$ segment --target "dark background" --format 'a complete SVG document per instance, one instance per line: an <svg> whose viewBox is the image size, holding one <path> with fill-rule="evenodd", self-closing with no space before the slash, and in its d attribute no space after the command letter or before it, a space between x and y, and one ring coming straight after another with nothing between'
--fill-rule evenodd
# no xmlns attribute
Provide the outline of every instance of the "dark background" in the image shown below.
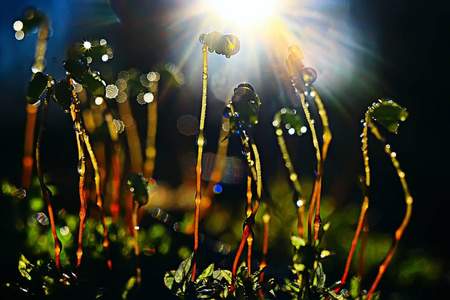
<svg viewBox="0 0 450 300"><path fill-rule="evenodd" d="M370 52L358 51L361 67L371 68L371 79L354 77L331 93L325 92L322 98L328 107L334 135L329 161L330 173L328 181L339 180L340 188L330 183L326 187L328 193L345 192L334 196L342 207L348 201L359 201L358 198L346 199L346 185L353 186L353 179L342 180L343 171L351 177L362 171L359 140L360 128L359 122L368 106L379 97L390 97L409 110L411 117L399 128L399 135L387 137L396 150L415 199L413 217L402 241L403 246L435 258L442 266L442 275L432 285L415 282L416 299L440 296L449 286L450 277L447 251L449 198L446 187L450 178L448 151L448 103L450 12L444 4L430 4L423 1L352 1L346 1L349 22L360 37L359 43ZM65 76L60 64L65 57L66 46L89 36L106 38L116 51L111 64L114 72L133 66L148 70L157 63L166 59L177 60L173 55L174 32L166 29L164 21L167 14L188 5L183 1L129 1L16 1L2 4L0 15L0 134L0 177L19 184L25 119L25 89L30 76L30 67L33 57L35 37L31 36L19 42L14 39L12 22L22 15L26 5L35 5L46 11L52 20L53 36L49 39L46 71L58 78ZM175 97L189 97L200 100L199 88L173 94L174 100L162 102L159 113L172 117L160 128L173 138L179 138L174 125L180 114L190 113L196 115L199 106L188 106ZM56 137L49 149L57 149L55 170L71 164L62 153L72 138L61 128L71 123L67 116L53 106L50 112L49 131ZM389 198L384 203L374 205L386 218L379 226L379 230L392 231L404 208L399 200L391 202ZM259 141L263 159L270 159L276 149L272 135L264 131L271 122L263 120L254 137ZM175 146L168 143L166 155L155 175L176 185L181 179L168 173L171 152ZM379 170L381 179L372 183L379 186L380 196L391 190L396 193L395 177L390 177L391 170ZM263 102L278 94L261 82L272 79L263 77L255 86ZM261 113L269 117L276 105L267 105ZM215 104L213 95L211 109L221 110L222 101ZM327 96L340 99L340 105L327 102ZM374 157L374 164L386 162L382 158ZM321 92L320 74L315 87ZM265 171L265 178L270 178L270 166ZM182 106L174 113L174 103ZM325 7L332 1L319 1ZM191 39L198 39L196 33ZM191 70L183 70L188 74Z"/></svg>

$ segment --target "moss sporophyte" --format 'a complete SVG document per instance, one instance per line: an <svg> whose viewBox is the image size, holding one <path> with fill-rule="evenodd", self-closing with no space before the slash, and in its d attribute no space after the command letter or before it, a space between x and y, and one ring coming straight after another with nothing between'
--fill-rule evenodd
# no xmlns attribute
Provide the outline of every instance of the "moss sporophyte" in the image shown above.
<svg viewBox="0 0 450 300"><path fill-rule="evenodd" d="M152 290L165 285L164 291L185 299L376 299L381 295L377 288L389 265L411 217L413 200L396 153L386 141L385 133L397 133L399 124L408 118L407 110L391 99L382 99L369 106L362 123L362 204L340 280L331 284L327 283L325 262L335 254L324 241L330 228L330 222L322 222L322 208L328 204L323 194L323 179L332 136L326 105L314 85L319 73L305 65L305 55L297 44L288 47L285 74L296 100L291 107L282 107L269 117L273 136L277 141L284 166L278 181L287 196L277 198L268 188L262 170L266 167L262 158L263 149L255 132L267 115L260 112L267 100L259 96L255 87L245 81L229 89L230 95L220 114L220 129L216 147L206 148L207 129L208 55L214 53L233 60L240 50L241 42L236 36L215 31L200 36L202 58L200 115L179 121L195 123L196 128L184 131L196 136L191 165L186 168L191 172L178 190L158 181L159 161L161 137L168 138L156 128L167 117L159 113L159 102L170 88L181 88L185 77L174 63L167 63L145 74L134 68L129 68L105 79L90 68L95 60L106 63L113 57L112 49L104 39L88 40L72 47L62 64L67 76L59 80L44 71L43 60L50 20L39 10L30 10L14 27L16 32L30 33L33 28L39 30L32 78L26 92L27 119L22 184L20 189L9 183L2 183L2 193L14 203L30 197L28 208L19 210L21 222L16 227L27 233L28 247L25 252L36 257L35 262L21 254L17 268L25 281L7 283L8 288L36 296L57 297L69 292L87 299L114 296L124 299L136 297L150 285ZM368 289L361 287L367 283L362 266L367 248L369 192L373 176L369 162L369 139L380 142L394 168L404 194L406 212L389 249ZM78 172L76 185L80 208L74 213L63 204L54 202L58 189L45 174L46 167L43 156L49 104L53 101L71 118L77 154L73 168ZM303 153L293 153L288 140L303 139L313 146L313 168L300 170L295 158ZM271 272L273 244L293 257L286 268L289 274L280 276ZM241 189L230 197L233 208L220 210L216 207L229 189L231 177L240 183ZM358 274L348 281L352 259L356 251L360 252ZM39 107L42 111L33 159L34 125ZM227 162L237 143L239 154L231 168ZM145 123L136 108L135 100L142 106L147 105ZM87 274L86 269L91 264L95 266L95 275ZM235 213L234 206L244 207L244 214ZM308 182L299 174L310 173L312 180ZM33 165L36 169L37 181L33 180ZM162 270L156 263L168 264ZM232 168L235 175L225 174ZM217 63L228 64L227 58ZM161 85L165 87L164 94L160 92ZM182 208L174 213L173 207Z"/></svg>

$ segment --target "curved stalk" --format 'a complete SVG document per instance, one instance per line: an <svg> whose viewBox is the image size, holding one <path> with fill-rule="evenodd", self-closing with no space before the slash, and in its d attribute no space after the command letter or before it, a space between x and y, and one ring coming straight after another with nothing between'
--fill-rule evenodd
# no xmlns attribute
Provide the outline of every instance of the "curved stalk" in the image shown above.
<svg viewBox="0 0 450 300"><path fill-rule="evenodd" d="M80 203L79 220L80 218L79 227L78 242L78 246L76 254L77 258L77 268L79 268L81 263L83 252L82 246L83 232L85 222L87 206L86 199L84 192L85 176L86 164L86 160L83 147L84 147L84 141L81 124L79 105L75 90L73 90L73 102L70 107L70 111L76 135L77 146L78 150L78 159L79 163L78 167L79 175L79 193ZM71 85L73 85L73 81L71 78L70 81Z"/></svg>
<svg viewBox="0 0 450 300"><path fill-rule="evenodd" d="M47 113L49 103L50 93L48 90L44 101L40 125L36 145L35 153L36 159L36 163L37 175L39 179L42 194L46 204L49 216L49 220L51 227L52 233L54 240L55 260L57 271L61 273L60 259L60 255L62 248L62 246L56 232L56 227L55 223L53 210L51 202L50 194L49 190L45 184L42 171L40 158L40 154L42 134L45 126Z"/></svg>
<svg viewBox="0 0 450 300"><path fill-rule="evenodd" d="M386 144L385 146L385 151L389 157L396 171L401 183L404 194L404 198L406 205L406 211L402 222L396 231L394 236L394 240L383 262L380 266L377 276L367 294L367 299L370 299L390 262L400 240L411 218L412 210L413 199L410 193L408 185L405 178L405 174L400 167L400 164L396 158L396 153L392 151L390 145ZM384 144L384 140L374 123L370 119L366 119L368 128L369 126L371 132L380 142Z"/></svg>
<svg viewBox="0 0 450 300"><path fill-rule="evenodd" d="M368 151L368 129L367 122L370 116L366 115L365 124L367 124L363 127L362 140L362 151L363 159L365 174L365 193L363 202L357 226L351 245L348 256L347 257L345 269L339 285L334 291L337 293L345 283L347 278L350 267L351 261L362 229L367 211L369 207L369 198L367 192L370 186L370 171Z"/></svg>
<svg viewBox="0 0 450 300"><path fill-rule="evenodd" d="M25 129L23 165L23 171L21 183L22 187L26 189L30 186L32 170L34 162L33 159L33 151L34 135L36 120L36 114L38 110L38 107L27 103L26 108L27 113ZM33 69L37 72L42 72L45 67L44 63L45 59L44 59L47 47L47 40L50 27L49 21L45 18L44 19L43 24L38 31L34 58Z"/></svg>
<svg viewBox="0 0 450 300"><path fill-rule="evenodd" d="M321 167L321 154L318 141L314 123L312 119L306 102L305 95L301 93L295 88L296 93L300 96L301 104L311 131L313 145L315 149L316 154L317 166L317 170L319 171ZM317 176L315 182L312 195L311 197L308 218L308 240L310 244L313 244L313 224L312 217L314 214L319 187L321 184L321 177ZM314 239L315 240L319 230L315 230ZM314 220L314 227L316 227L318 220Z"/></svg>
<svg viewBox="0 0 450 300"><path fill-rule="evenodd" d="M90 143L89 137L83 129L83 137L87 150L89 154L94 171L94 177L96 196L96 203L100 211L101 216L101 220L103 228L103 245L107 253L107 264L109 269L112 270L112 263L110 255L110 250L109 246L110 246L107 229L105 217L103 207L103 197L101 191L101 180L100 173L97 161L94 152Z"/></svg>
<svg viewBox="0 0 450 300"><path fill-rule="evenodd" d="M318 167L317 176L315 184L317 187L314 189L316 192L312 194L315 196L315 200L314 200L316 208L315 209L316 214L314 224L314 243L317 242L320 225L320 206L322 185L323 171L323 167L327 156L328 150L332 137L331 131L329 127L328 116L320 97L313 87L311 87L310 95L314 94L313 95L315 101L317 105L320 118L321 118L323 130L322 137L322 143L321 162L318 161Z"/></svg>
<svg viewBox="0 0 450 300"><path fill-rule="evenodd" d="M257 148L250 135L246 133L245 129L241 126L240 135L246 154L249 168L253 177L256 182L257 189L257 193L253 209L251 207L252 194L251 189L251 177L248 175L247 188L247 202L251 205L247 204L247 217L243 236L233 264L231 288L233 292L237 266L238 262L240 258L246 239L249 246L249 257L251 257L251 246L253 241L253 237L249 242L248 238L252 235L252 230L254 226L255 218L257 212L259 208L262 190L261 170L260 157ZM255 161L251 160L250 143L251 145ZM232 113L234 116L234 109L232 105L231 108Z"/></svg>

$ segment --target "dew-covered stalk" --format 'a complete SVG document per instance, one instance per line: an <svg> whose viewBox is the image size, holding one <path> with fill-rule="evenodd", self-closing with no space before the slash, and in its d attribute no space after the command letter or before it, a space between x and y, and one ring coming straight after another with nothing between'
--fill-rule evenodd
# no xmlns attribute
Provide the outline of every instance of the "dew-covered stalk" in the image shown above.
<svg viewBox="0 0 450 300"><path fill-rule="evenodd" d="M311 117L306 100L305 96L302 92L301 94L296 88L296 92L300 97L301 104L309 126L311 133L313 145L316 153L317 167L318 172L322 163L320 148L314 123ZM321 182L321 177L317 176L315 182L310 202L309 212L308 219L308 238L310 243L313 244L313 230L312 228L313 224L312 217L316 208L316 215L318 210L316 207L317 201L317 197L319 186ZM315 240L318 230L314 230L314 239ZM319 220L314 220L314 227L316 227L316 222ZM319 175L319 172L316 174Z"/></svg>
<svg viewBox="0 0 450 300"><path fill-rule="evenodd" d="M85 222L87 206L86 199L84 191L85 177L86 163L86 159L84 151L84 143L85 143L82 131L81 118L80 114L79 101L75 89L72 89L72 95L73 99L70 107L70 111L76 135L78 154L79 189L80 207L79 216L80 220L79 224L78 245L76 254L77 258L77 268L81 267L80 266L83 253L82 243L83 235L83 231ZM73 80L74 79L70 78L70 85L73 86Z"/></svg>
<svg viewBox="0 0 450 300"><path fill-rule="evenodd" d="M406 205L406 211L402 222L396 231L394 236L394 240L382 264L380 265L377 276L367 294L367 299L370 299L390 262L400 240L410 220L412 212L413 197L411 196L408 185L405 178L405 174L400 167L400 163L396 158L396 153L392 151L392 150L389 144L385 144L384 149L391 161L396 171L401 183L404 194L404 198ZM384 145L384 139L374 123L371 119L366 118L367 124L366 124L370 129L372 134Z"/></svg>
<svg viewBox="0 0 450 300"><path fill-rule="evenodd" d="M317 92L311 84L317 79L317 74L314 69L304 66L304 57L302 52L296 44L289 47L289 54L286 62L291 81L294 87L295 93L299 96L301 104L311 131L313 145L316 153L317 167L317 174L310 203L308 219L308 240L310 244L317 242L320 225L320 204L322 180L323 166L327 155L328 149L332 136L329 127L327 114L322 102ZM322 151L321 151L314 124L310 114L306 100L305 95L308 95L315 100L322 123L323 130L322 139ZM313 224L312 218L315 211L315 219ZM313 236L313 225L314 227L314 239Z"/></svg>
<svg viewBox="0 0 450 300"><path fill-rule="evenodd" d="M254 142L252 137L246 130L243 125L241 126L240 135L241 141L243 145L248 166L254 181L256 182L256 188L257 196L255 200L255 204L253 208L253 215L255 215L259 207L259 202L261 197L262 191L261 163L258 150ZM231 114L234 115L237 113L232 105L230 105ZM250 157L253 151L254 160ZM236 126L239 127L239 126L235 119Z"/></svg>
<svg viewBox="0 0 450 300"><path fill-rule="evenodd" d="M96 203L98 207L100 212L103 229L103 245L106 251L107 255L107 264L109 269L112 269L112 263L110 255L110 250L109 246L110 246L107 229L104 211L103 208L103 197L101 191L101 178L98 165L97 160L88 136L85 130L83 130L83 137L87 150L89 154L94 171L94 179L96 195Z"/></svg>
<svg viewBox="0 0 450 300"><path fill-rule="evenodd" d="M252 187L251 185L252 181L250 176L247 176L247 203L246 214L247 218L251 217L252 213L252 196L253 198L252 191ZM251 233L247 238L248 253L247 256L248 278L249 277L251 276L251 253L252 249L253 237Z"/></svg>
<svg viewBox="0 0 450 300"><path fill-rule="evenodd" d="M54 239L55 259L56 267L59 273L61 273L60 259L60 255L62 248L61 242L60 242L56 232L56 227L55 223L53 210L51 202L51 192L45 184L42 171L40 157L41 143L42 135L45 125L48 108L50 97L50 93L48 90L43 104L43 108L42 113L35 151L37 176L38 176L43 197L45 201L47 207L49 220L51 226L52 234Z"/></svg>
<svg viewBox="0 0 450 300"><path fill-rule="evenodd" d="M205 43L202 47L203 59L202 86L202 100L200 118L199 131L197 143L198 147L196 170L196 185L195 206L194 229L194 257L191 281L195 281L196 261L198 246L199 239L198 236L200 208L202 199L201 190L202 157L203 153L204 139L204 127L206 115L207 95L207 79L208 75L207 72L208 68L207 61L207 49L208 47Z"/></svg>
<svg viewBox="0 0 450 300"><path fill-rule="evenodd" d="M367 192L370 186L370 171L368 151L368 129L367 122L370 118L369 115L366 115L365 124L367 124L363 127L362 140L362 151L364 167L365 175L365 193L363 202L360 213L359 219L347 258L345 267L343 275L340 281L340 285L335 290L337 293L344 284L345 284L348 274L353 256L361 231L363 227L366 214L369 207L369 198Z"/></svg>
<svg viewBox="0 0 450 300"><path fill-rule="evenodd" d="M313 195L315 194L315 212L316 212L314 224L314 244L317 240L320 227L320 206L322 185L323 171L323 167L327 156L328 150L332 137L331 131L329 127L329 123L327 113L325 109L321 99L319 95L311 85L310 89L311 89L310 95L313 96L317 106L319 115L321 119L323 129L322 138L322 146L321 159L318 163L317 177L315 182L315 186L314 190L316 191Z"/></svg>
<svg viewBox="0 0 450 300"><path fill-rule="evenodd" d="M150 88L152 93L154 97L153 101L147 104L148 110L148 122L147 133L146 148L145 153L146 159L144 163L144 175L147 179L153 177L153 173L155 164L156 150L155 143L157 127L157 102L158 84L158 80L154 80L156 81L152 81L152 84Z"/></svg>
<svg viewBox="0 0 450 300"><path fill-rule="evenodd" d="M231 288L234 289L234 285L236 274L238 261L239 261L246 239L249 246L248 255L249 259L248 264L250 263L251 255L251 246L253 241L252 232L255 222L255 217L259 207L262 190L261 171L260 159L259 156L258 151L250 136L246 134L242 128L241 133L241 140L244 146L248 162L249 169L252 170L251 174L256 182L257 192L253 209L251 207L252 196L251 187L251 177L248 175L247 194L247 200L250 205L247 204L247 218L244 227L244 233L233 264L232 277L232 283ZM250 145L251 143L255 161L251 159ZM251 274L250 266L248 266L250 274ZM234 115L234 111L232 107L232 112ZM252 240L249 240L250 236Z"/></svg>
<svg viewBox="0 0 450 300"><path fill-rule="evenodd" d="M34 135L36 120L36 114L38 110L38 106L27 104L26 109L27 113L25 129L24 151L23 164L23 171L21 184L23 188L28 188L30 185L32 170L34 162L33 159L33 151ZM38 72L42 72L45 67L45 55L47 48L47 40L49 35L50 23L47 17L41 13L43 17L41 26L39 28L37 35L33 67L33 75Z"/></svg>
<svg viewBox="0 0 450 300"><path fill-rule="evenodd" d="M304 212L306 201L302 194L300 181L299 180L298 175L295 171L293 164L288 151L285 140L283 136L283 131L281 128L282 122L281 117L284 112L289 112L285 109L287 111L281 110L276 113L274 117L273 124L276 128L275 132L277 137L278 144L280 148L285 165L289 172L289 178L292 183L298 198L297 204L298 216L297 234L302 238L304 234ZM294 110L290 110L290 113L294 114L297 112Z"/></svg>

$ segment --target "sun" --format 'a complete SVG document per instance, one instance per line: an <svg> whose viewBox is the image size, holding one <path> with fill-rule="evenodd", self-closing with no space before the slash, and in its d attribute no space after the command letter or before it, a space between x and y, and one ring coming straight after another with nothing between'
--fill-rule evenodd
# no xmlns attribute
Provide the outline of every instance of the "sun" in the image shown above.
<svg viewBox="0 0 450 300"><path fill-rule="evenodd" d="M275 14L276 2L275 0L208 0L208 4L211 10L215 12L219 16L229 22L237 23L241 25L250 26L255 26L264 22L271 18Z"/></svg>

